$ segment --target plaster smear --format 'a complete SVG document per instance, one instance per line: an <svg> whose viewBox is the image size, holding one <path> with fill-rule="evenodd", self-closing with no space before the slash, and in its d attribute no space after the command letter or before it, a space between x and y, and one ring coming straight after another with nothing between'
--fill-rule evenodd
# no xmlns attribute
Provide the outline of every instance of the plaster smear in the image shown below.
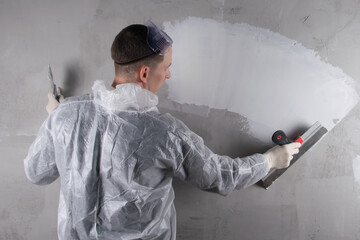
<svg viewBox="0 0 360 240"><path fill-rule="evenodd" d="M360 189L360 156L358 156L354 159L353 160L353 166L354 178L357 185L358 189Z"/></svg>
<svg viewBox="0 0 360 240"><path fill-rule="evenodd" d="M265 29L243 24L234 24L207 19L191 17L183 21L172 23L168 22L164 23L165 31L174 39L173 52L172 78L167 82L169 89L169 98L175 102L203 105L218 109L226 109L246 117L250 123L250 134L262 141L269 142L269 135L279 129L290 132L299 127L308 127L318 121L329 130L353 108L358 101L358 95L353 87L354 81L340 69L322 61L315 51L306 48L296 41Z"/></svg>

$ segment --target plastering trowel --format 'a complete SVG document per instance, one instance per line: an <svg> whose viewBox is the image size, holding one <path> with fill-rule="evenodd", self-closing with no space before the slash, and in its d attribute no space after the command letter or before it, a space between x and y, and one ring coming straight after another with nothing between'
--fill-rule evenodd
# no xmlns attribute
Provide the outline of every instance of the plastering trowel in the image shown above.
<svg viewBox="0 0 360 240"><path fill-rule="evenodd" d="M327 129L317 122L311 126L304 134L294 140L290 140L283 131L280 130L275 132L272 137L273 142L279 145L282 145L294 142L303 143L299 149L299 153L295 155L290 163L289 167L281 169L273 169L262 179L262 183L265 189L268 189L271 184L278 178L289 168L307 151L313 146L327 133Z"/></svg>

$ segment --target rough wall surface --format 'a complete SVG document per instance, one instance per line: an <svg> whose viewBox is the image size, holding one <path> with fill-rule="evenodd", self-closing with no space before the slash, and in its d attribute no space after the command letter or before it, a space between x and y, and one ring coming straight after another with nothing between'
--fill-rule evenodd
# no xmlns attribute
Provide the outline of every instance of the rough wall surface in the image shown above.
<svg viewBox="0 0 360 240"><path fill-rule="evenodd" d="M51 63L56 83L67 88L66 94L71 95L88 92L94 80L103 79L110 83L113 78L113 68L110 56L110 46L115 35L124 27L133 23L141 23L150 18L159 25L165 21L183 20L189 16L239 23L243 22L258 27L265 28L296 40L306 47L315 50L327 62L340 68L356 81L360 81L360 0L288 0L208 0L159 0L145 1L133 0L49 1L1 0L0 5L0 28L2 32L0 42L0 148L2 166L0 170L0 239L56 239L56 225L59 182L48 186L34 186L26 180L23 169L23 159L41 124L47 116L45 109L49 87L47 80L47 64ZM198 190L175 180L178 239L346 239L360 239L360 149L360 108L358 104L325 138L292 167L268 191L256 186L235 192L226 198ZM182 120L192 129L204 138L205 143L216 153L237 156L247 154L258 148L256 139L249 139L242 129L247 127L245 120L229 111L212 109L202 106L195 109L189 105L172 102L167 99L167 85L160 92L160 110L170 112Z"/></svg>

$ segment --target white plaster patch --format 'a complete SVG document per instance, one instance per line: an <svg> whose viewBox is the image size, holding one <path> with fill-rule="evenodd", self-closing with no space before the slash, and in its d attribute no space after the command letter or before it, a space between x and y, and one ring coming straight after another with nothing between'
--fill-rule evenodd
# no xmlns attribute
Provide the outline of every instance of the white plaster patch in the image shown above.
<svg viewBox="0 0 360 240"><path fill-rule="evenodd" d="M237 113L247 118L250 123L251 135L265 142L269 142L269 134L278 129L290 132L299 127L310 126L318 120L329 130L335 126L333 119L342 119L355 105L358 101L358 95L352 86L355 82L340 69L322 61L315 51L304 48L300 43L268 30L244 24L234 24L207 19L191 17L183 21L172 24L168 22L164 23L165 31L174 39L173 52L172 78L167 82L169 89L169 98L177 102L208 106L213 108L224 109Z"/></svg>

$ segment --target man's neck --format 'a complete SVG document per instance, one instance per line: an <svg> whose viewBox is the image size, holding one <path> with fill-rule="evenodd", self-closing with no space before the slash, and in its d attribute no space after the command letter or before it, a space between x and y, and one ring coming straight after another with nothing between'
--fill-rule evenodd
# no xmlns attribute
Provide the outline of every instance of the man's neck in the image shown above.
<svg viewBox="0 0 360 240"><path fill-rule="evenodd" d="M136 79L135 79L132 81L130 81L126 78L122 76L116 75L115 74L114 80L111 87L116 88L116 85L128 83L135 83L141 86L142 87L143 87L140 81L136 81Z"/></svg>

